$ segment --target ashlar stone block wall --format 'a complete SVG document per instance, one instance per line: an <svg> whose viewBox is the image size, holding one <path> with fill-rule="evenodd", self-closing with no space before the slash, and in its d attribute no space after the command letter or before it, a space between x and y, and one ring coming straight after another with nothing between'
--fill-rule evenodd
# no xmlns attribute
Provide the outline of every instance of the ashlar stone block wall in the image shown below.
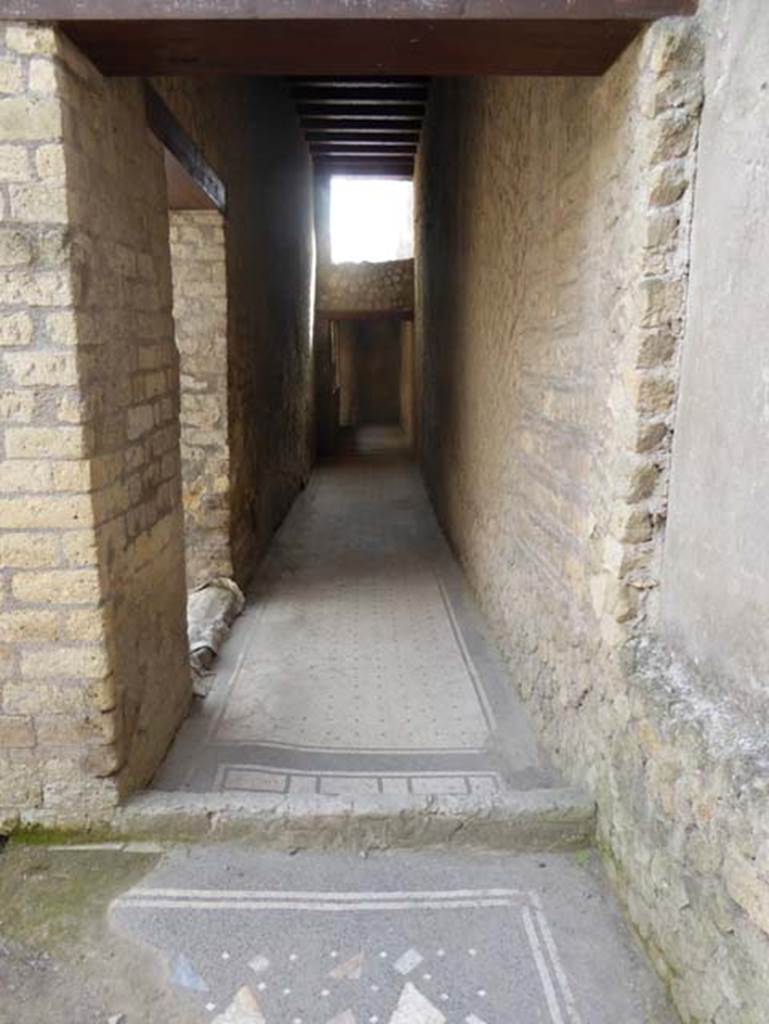
<svg viewBox="0 0 769 1024"><path fill-rule="evenodd" d="M105 80L50 28L8 24L2 28L0 99L0 307L2 438L0 469L0 665L0 807L61 819L98 815L150 776L186 709L190 689L187 665L178 430L178 367L173 335L163 155L147 133L139 82Z"/></svg>
<svg viewBox="0 0 769 1024"><path fill-rule="evenodd" d="M180 359L182 488L184 512L187 584L190 589L213 577L233 575L230 547L230 468L228 430L227 285L224 215L215 210L170 210L170 238L175 336Z"/></svg>
<svg viewBox="0 0 769 1024"><path fill-rule="evenodd" d="M702 322L689 286L690 230L708 232L713 205L698 219L696 171L703 90L716 111L733 95L726 121L738 136L734 111L754 110L749 130L757 148L764 72L759 60L731 91L723 57L763 52L756 40L764 21L753 4L736 23L706 0L700 19L663 21L650 28L600 80L485 79L435 82L419 156L418 185L416 364L419 451L435 507L491 620L540 733L567 777L588 786L598 802L599 844L627 911L687 1023L760 1024L769 1005L769 850L765 720L729 697L731 680L720 675L721 694L704 684L696 666L666 647L661 596L673 569L662 570L681 349L685 334L689 384L724 380L719 360L702 363L702 337L692 337L686 322ZM703 408L693 393L686 400L688 445L711 436L710 417L734 413L750 396L721 390L715 407ZM685 503L675 510L678 566L684 568L689 521L701 528L704 510ZM720 236L706 243L715 272L707 294L719 303L718 281L731 270L717 261ZM685 448L676 496L702 474ZM684 619L686 580L674 582L677 621ZM757 164L754 154L745 168L744 201Z"/></svg>

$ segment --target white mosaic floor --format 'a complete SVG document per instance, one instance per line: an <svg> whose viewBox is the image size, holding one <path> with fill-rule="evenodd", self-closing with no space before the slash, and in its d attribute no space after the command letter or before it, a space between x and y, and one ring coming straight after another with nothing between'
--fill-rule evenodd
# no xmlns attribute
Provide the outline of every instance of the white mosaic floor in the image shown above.
<svg viewBox="0 0 769 1024"><path fill-rule="evenodd" d="M301 566L277 580L253 629L250 642L233 676L227 703L213 733L213 742L258 744L328 751L387 752L482 749L489 728L471 670L456 639L437 579L428 562L415 562L400 555L371 556L362 564L335 560L334 570Z"/></svg>
<svg viewBox="0 0 769 1024"><path fill-rule="evenodd" d="M155 786L166 789L343 795L485 793L499 789L506 768L519 773L519 787L547 784L536 744L498 657L476 621L463 580L437 525L415 465L401 454L387 449L379 454L354 454L320 465L279 531L250 594L247 606L218 658L213 690L186 725ZM511 738L512 761L500 763L500 736Z"/></svg>

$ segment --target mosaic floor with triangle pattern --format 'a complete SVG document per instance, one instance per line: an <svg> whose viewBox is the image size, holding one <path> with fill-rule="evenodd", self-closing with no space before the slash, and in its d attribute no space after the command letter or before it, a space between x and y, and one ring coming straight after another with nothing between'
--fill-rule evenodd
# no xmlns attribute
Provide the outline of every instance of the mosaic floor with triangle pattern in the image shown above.
<svg viewBox="0 0 769 1024"><path fill-rule="evenodd" d="M188 995L213 1024L650 1024L673 1024L660 987L613 906L599 871L570 855L521 856L422 854L377 855L364 859L353 855L259 854L240 848L216 846L174 852L137 886L116 899L111 911L112 925L161 951L172 985Z"/></svg>

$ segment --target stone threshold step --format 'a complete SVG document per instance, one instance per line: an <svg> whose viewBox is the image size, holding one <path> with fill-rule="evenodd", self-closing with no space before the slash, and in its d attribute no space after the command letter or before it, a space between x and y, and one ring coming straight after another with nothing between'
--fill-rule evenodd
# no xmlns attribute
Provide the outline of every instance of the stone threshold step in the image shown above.
<svg viewBox="0 0 769 1024"><path fill-rule="evenodd" d="M590 844L594 837L595 811L593 801L582 790L571 788L548 788L480 796L432 795L343 797L311 796L278 796L270 794L210 794L149 791L134 796L114 813L109 830L114 837L192 842L218 840L246 840L261 848L285 851L306 850L426 849L446 846L517 852L539 852L577 849Z"/></svg>

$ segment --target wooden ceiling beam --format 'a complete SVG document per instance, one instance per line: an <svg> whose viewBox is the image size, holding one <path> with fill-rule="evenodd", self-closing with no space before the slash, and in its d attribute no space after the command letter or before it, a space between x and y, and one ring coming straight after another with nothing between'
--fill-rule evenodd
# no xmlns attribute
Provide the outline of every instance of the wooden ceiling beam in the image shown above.
<svg viewBox="0 0 769 1024"><path fill-rule="evenodd" d="M2 17L8 19L95 21L121 22L140 20L190 21L253 20L260 21L383 20L420 21L525 20L577 22L583 20L650 20L671 15L695 14L698 0L443 0L438 4L433 0L377 0L376 4L363 0L214 0L86 0L4 0Z"/></svg>
<svg viewBox="0 0 769 1024"><path fill-rule="evenodd" d="M295 76L290 79L293 86L299 87L312 86L321 86L338 90L343 92L347 89L355 89L359 87L378 88L384 91L405 86L420 87L428 87L430 78L426 76L367 76L345 77L323 76L307 77Z"/></svg>
<svg viewBox="0 0 769 1024"><path fill-rule="evenodd" d="M392 121L366 117L367 118L349 119L302 118L302 125L306 132L341 133L353 135L357 133L373 132L390 135L399 135L405 133L419 133L422 123L420 118Z"/></svg>
<svg viewBox="0 0 769 1024"><path fill-rule="evenodd" d="M398 88L391 88L360 86L343 88L312 85L314 86L292 86L292 94L298 102L322 103L331 107L341 104L363 104L367 106L371 103L398 103L423 105L427 98L427 88L422 86L405 86Z"/></svg>
<svg viewBox="0 0 769 1024"><path fill-rule="evenodd" d="M105 75L188 75L231 74L258 75L330 75L351 76L373 72L390 75L602 75L646 23L626 18L598 21L572 20L447 20L436 17L433 21L355 18L331 20L152 21L71 21L63 27L68 35ZM360 8L379 10L380 4L365 3ZM630 10L636 5L625 1L622 5ZM316 104L315 109L324 114L326 108ZM549 0L537 0L538 8ZM443 6L431 3L433 11ZM347 4L350 11L359 5Z"/></svg>
<svg viewBox="0 0 769 1024"><path fill-rule="evenodd" d="M369 143L378 143L386 146L391 145L412 144L417 145L419 138L419 131L399 132L362 131L349 132L337 130L329 130L321 131L314 130L305 132L305 137L309 143L323 143L331 141L342 144Z"/></svg>
<svg viewBox="0 0 769 1024"><path fill-rule="evenodd" d="M349 320L359 321L386 320L392 321L413 320L414 316L413 306L377 310L343 309L321 310L317 313L325 319L334 321Z"/></svg>
<svg viewBox="0 0 769 1024"><path fill-rule="evenodd" d="M296 104L301 117L313 117L322 116L330 119L354 116L369 116L377 118L398 119L407 119L424 116L425 106L424 102L406 104L349 100L325 103L319 103L301 100Z"/></svg>
<svg viewBox="0 0 769 1024"><path fill-rule="evenodd" d="M397 149L384 150L373 146L363 146L351 148L338 147L332 144L322 145L312 145L310 148L313 155L323 156L331 158L358 159L380 158L385 159L414 159L416 152L416 147L401 147Z"/></svg>
<svg viewBox="0 0 769 1024"><path fill-rule="evenodd" d="M150 129L163 145L197 189L207 197L211 205L222 212L226 211L227 195L224 183L205 159L199 147L187 134L182 126L157 92L148 84L144 82L144 94L147 123ZM167 169L167 173L173 174L174 167L172 163Z"/></svg>

